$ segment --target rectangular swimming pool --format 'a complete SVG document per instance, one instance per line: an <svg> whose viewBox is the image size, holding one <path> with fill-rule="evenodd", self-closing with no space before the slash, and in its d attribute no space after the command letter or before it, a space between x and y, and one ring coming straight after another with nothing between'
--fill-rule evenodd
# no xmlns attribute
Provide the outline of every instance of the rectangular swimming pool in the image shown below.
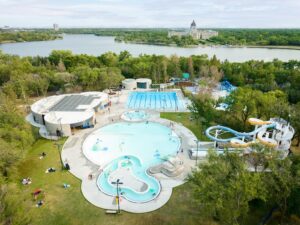
<svg viewBox="0 0 300 225"><path fill-rule="evenodd" d="M128 98L127 103L127 107L133 109L146 109L163 110L178 111L183 110L184 107L182 102L178 97L176 92L132 92Z"/></svg>

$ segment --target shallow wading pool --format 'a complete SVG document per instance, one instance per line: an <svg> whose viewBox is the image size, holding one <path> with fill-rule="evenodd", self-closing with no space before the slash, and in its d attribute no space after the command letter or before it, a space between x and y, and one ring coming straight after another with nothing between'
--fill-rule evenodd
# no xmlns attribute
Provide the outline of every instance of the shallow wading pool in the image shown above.
<svg viewBox="0 0 300 225"><path fill-rule="evenodd" d="M109 195L115 196L117 192L116 186L111 183L116 179L120 179L124 184L120 191L121 195L131 202L146 202L151 200L159 194L160 190L160 186L158 181L147 173L148 168L163 162L167 157L176 155L180 147L180 138L170 128L160 124L151 122L132 123L128 122L121 122L108 125L95 131L87 137L83 143L83 153L89 160L101 167L103 171L98 178L97 183L100 190Z"/></svg>

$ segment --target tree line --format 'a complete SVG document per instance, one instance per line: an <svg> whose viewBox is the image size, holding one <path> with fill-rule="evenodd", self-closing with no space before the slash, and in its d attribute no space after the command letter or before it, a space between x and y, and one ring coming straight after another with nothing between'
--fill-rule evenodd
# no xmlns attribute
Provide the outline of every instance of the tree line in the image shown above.
<svg viewBox="0 0 300 225"><path fill-rule="evenodd" d="M38 41L42 41L53 40L61 38L61 36L57 33L56 33L49 31L3 31L0 30L0 45L1 43L20 42L25 42Z"/></svg>
<svg viewBox="0 0 300 225"><path fill-rule="evenodd" d="M219 35L210 39L211 42L224 45L242 45L263 46L300 46L300 29L219 29Z"/></svg>
<svg viewBox="0 0 300 225"><path fill-rule="evenodd" d="M196 40L189 36L177 37L178 36L168 37L168 29L159 28L155 29L148 29L144 28L140 29L128 28L71 28L64 28L58 32L54 32L49 29L34 29L30 31L12 31L0 30L0 43L13 42L35 41L54 40L60 38L62 33L75 34L93 34L99 36L114 36L116 41L132 42L144 44L163 45L175 45L181 47L193 46L200 44L210 44L256 46L300 46L300 29L213 29L219 32L219 35L206 40Z"/></svg>
<svg viewBox="0 0 300 225"><path fill-rule="evenodd" d="M188 36L186 37L168 37L168 29L116 29L109 28L105 29L79 28L77 29L63 29L62 31L66 33L87 34L94 34L100 36L115 36L116 41L132 42L148 44L167 45L176 45L181 47L202 44L211 44L253 46L300 46L300 29L212 29L219 32L219 35L206 40L195 40Z"/></svg>

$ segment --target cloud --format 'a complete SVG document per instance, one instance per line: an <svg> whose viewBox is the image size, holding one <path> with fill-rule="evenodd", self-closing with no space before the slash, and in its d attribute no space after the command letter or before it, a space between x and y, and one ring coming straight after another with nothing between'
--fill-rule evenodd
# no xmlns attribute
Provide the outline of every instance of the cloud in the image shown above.
<svg viewBox="0 0 300 225"><path fill-rule="evenodd" d="M300 0L287 0L283 1L275 0L213 0L209 1L197 0L126 0L36 0L0 0L0 26L8 25L13 26L36 27L49 27L55 22L64 27L171 27L187 27L193 18L199 27L300 27Z"/></svg>

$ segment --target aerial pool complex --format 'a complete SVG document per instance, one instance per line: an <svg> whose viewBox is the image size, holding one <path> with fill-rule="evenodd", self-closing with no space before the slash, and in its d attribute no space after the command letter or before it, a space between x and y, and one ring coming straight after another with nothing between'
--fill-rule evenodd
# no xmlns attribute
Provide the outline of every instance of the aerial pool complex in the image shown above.
<svg viewBox="0 0 300 225"><path fill-rule="evenodd" d="M184 105L182 101L178 96L176 92L132 92L128 98L127 103L127 107L131 109L139 109L166 110L175 111L182 110L184 109Z"/></svg>
<svg viewBox="0 0 300 225"><path fill-rule="evenodd" d="M113 182L118 179L123 183L119 189L121 196L131 202L138 203L143 203L148 202L154 199L160 194L161 188L160 182L148 172L149 168L160 164L169 158L176 155L180 148L181 143L177 134L168 127L158 123L145 121L140 123L124 122L120 122L104 126L90 134L83 143L82 147L84 155L91 161L99 166L103 169L96 181L99 190L110 196L117 196L117 187Z"/></svg>

